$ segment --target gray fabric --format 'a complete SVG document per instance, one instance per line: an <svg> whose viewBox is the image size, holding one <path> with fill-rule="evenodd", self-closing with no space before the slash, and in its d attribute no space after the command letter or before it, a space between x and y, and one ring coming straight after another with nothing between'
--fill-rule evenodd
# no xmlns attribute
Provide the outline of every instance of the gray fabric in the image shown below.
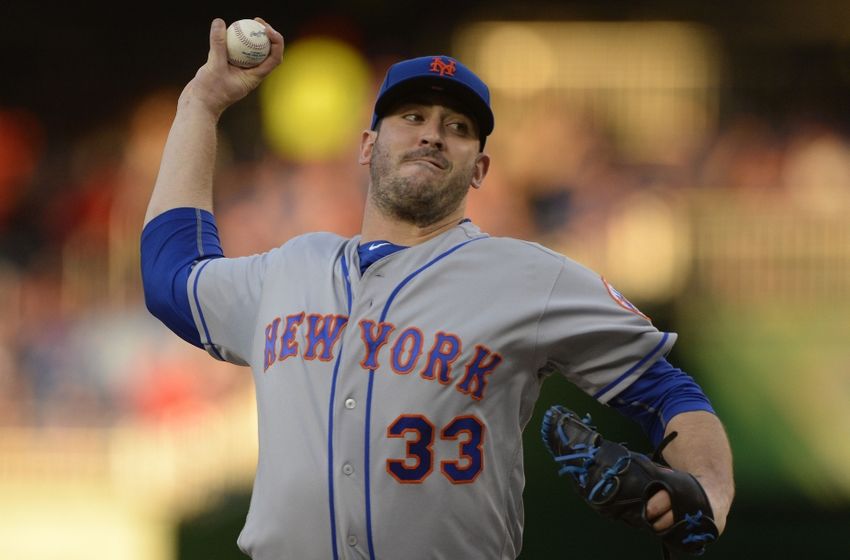
<svg viewBox="0 0 850 560"><path fill-rule="evenodd" d="M606 401L622 390L671 347L676 336L658 332L647 319L614 298L601 277L561 255L533 243L485 236L471 223L463 223L441 236L378 260L360 277L357 260L358 237L348 240L327 233L301 236L264 255L235 259L218 259L192 272L187 286L200 336L212 354L252 367L258 403L260 453L251 506L238 546L255 559L332 559L329 469L333 483L337 551L340 558L368 558L365 472L367 461L375 558L435 559L514 559L520 552L522 536L522 430L530 419L544 377L558 371L586 392ZM391 438L387 429L407 414L433 426L432 469L416 483L401 483L392 474L387 460L404 459L416 431ZM481 467L473 481L453 482L445 469L473 467L461 454L461 446L472 436L462 431L454 440L441 431L466 416L483 426ZM375 333L389 297L394 297L384 320L391 330L379 350L373 376L363 365L367 355L363 321L373 321ZM322 343L314 344L314 359L307 359L309 321L317 328L347 321L327 354ZM429 359L457 344L460 350L447 367L428 368ZM459 244L475 239L415 275L393 296L394 290L412 273ZM349 314L341 262L343 255L348 263L353 308ZM469 379L477 356L482 367L500 361L488 374ZM369 438L365 441L369 375L373 378ZM414 365L411 355L417 338L422 348ZM329 422L334 463L329 467ZM288 317L293 336L284 338ZM337 360L339 367L334 392L332 386ZM291 351L295 354L283 356L284 342Z"/></svg>

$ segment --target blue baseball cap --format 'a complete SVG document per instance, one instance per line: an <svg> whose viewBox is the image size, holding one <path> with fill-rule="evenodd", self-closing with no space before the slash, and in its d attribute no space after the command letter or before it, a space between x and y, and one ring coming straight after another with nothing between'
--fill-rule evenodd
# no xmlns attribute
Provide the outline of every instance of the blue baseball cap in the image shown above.
<svg viewBox="0 0 850 560"><path fill-rule="evenodd" d="M381 86L375 103L371 129L375 130L378 122L397 101L410 94L423 91L437 91L444 92L458 99L478 125L481 149L483 149L487 137L494 129L494 118L490 105L490 96L488 87L481 79L459 61L444 55L422 57L401 61L390 67Z"/></svg>

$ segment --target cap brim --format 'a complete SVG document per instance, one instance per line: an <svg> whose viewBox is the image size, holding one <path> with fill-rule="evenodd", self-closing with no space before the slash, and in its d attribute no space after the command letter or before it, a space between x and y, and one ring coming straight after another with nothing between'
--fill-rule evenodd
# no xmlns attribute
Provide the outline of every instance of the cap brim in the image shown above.
<svg viewBox="0 0 850 560"><path fill-rule="evenodd" d="M432 91L444 93L458 100L465 113L475 120L479 130L479 135L483 138L487 136L492 132L494 125L494 118L491 110L481 98L467 86L450 79L426 76L418 76L398 83L382 94L374 109L376 120L382 118L397 104L407 98L423 92ZM373 122L373 129L377 123Z"/></svg>

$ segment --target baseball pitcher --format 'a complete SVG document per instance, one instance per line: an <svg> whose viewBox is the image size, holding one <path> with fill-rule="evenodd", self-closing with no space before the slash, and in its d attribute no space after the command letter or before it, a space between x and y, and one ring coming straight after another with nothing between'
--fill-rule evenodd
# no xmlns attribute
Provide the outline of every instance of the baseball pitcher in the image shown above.
<svg viewBox="0 0 850 560"><path fill-rule="evenodd" d="M731 457L725 433L707 398L691 378L665 360L677 335L660 331L601 276L536 243L489 236L464 216L466 197L484 185L491 160L484 147L495 125L487 85L469 69L448 55L403 60L390 68L377 96L372 122L360 137L359 160L371 176L360 234L350 239L327 233L304 234L260 255L228 258L222 252L211 204L217 121L226 108L251 92L282 60L284 38L265 22L271 55L261 65L246 69L227 64L224 21L217 19L211 25L209 58L182 92L149 206L140 244L147 308L175 333L218 359L249 366L253 374L259 421L259 456L250 509L237 545L254 560L357 559L515 559L522 547L524 479L522 437L544 380L555 373L641 424L656 445L667 436L663 456L652 460L623 448L614 449L566 408L549 411L543 426L544 442L581 496L600 512L652 531L673 549L700 552L722 532L733 495Z"/></svg>

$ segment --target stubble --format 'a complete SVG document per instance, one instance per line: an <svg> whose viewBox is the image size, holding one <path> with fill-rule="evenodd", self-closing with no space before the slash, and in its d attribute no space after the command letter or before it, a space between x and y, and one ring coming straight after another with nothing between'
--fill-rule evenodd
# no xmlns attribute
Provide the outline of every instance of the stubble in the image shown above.
<svg viewBox="0 0 850 560"><path fill-rule="evenodd" d="M371 182L369 195L377 208L386 215L421 227L427 227L440 221L454 212L459 207L467 193L474 173L474 164L468 169L449 169L440 173L419 173L409 176L399 176L397 169L398 165L410 158L427 157L447 162L437 151L427 148L412 151L401 156L395 165L390 154L379 141L374 144L370 167Z"/></svg>

